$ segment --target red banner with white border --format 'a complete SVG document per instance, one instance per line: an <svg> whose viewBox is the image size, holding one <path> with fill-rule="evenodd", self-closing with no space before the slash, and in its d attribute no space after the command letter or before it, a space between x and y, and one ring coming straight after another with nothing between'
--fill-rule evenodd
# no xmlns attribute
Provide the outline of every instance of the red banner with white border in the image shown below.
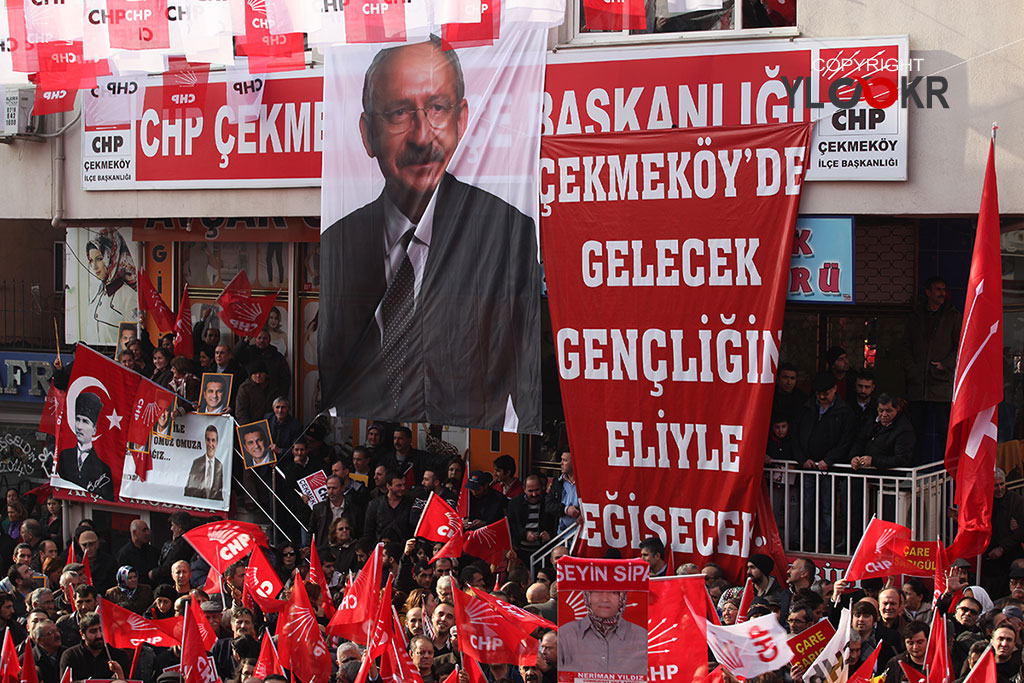
<svg viewBox="0 0 1024 683"><path fill-rule="evenodd" d="M734 581L741 576L752 549L752 535L780 342L788 266L811 129L809 123L765 126L553 137L542 144L541 193L550 211L541 231L559 374L582 511L578 554L600 557L610 548L635 556L643 538L658 535L672 554L672 563L717 561Z"/></svg>

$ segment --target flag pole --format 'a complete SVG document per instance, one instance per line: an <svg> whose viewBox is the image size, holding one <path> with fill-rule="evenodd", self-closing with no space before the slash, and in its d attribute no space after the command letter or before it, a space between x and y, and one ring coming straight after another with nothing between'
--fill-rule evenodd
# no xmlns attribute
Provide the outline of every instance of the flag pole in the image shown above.
<svg viewBox="0 0 1024 683"><path fill-rule="evenodd" d="M57 359L58 363L62 363L61 357L60 342L58 324L55 316L53 319L55 333L56 351Z"/></svg>
<svg viewBox="0 0 1024 683"><path fill-rule="evenodd" d="M991 131L991 139L993 142L996 140L998 128L998 123L993 121Z"/></svg>

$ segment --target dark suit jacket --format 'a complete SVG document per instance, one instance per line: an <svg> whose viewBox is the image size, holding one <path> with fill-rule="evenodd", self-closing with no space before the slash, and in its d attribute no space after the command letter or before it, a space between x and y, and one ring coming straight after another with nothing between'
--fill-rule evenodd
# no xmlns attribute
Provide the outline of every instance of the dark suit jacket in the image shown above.
<svg viewBox="0 0 1024 683"><path fill-rule="evenodd" d="M380 360L381 336L374 314L386 291L384 256L385 200L382 196L330 226L322 236L323 273L319 366L325 404L336 406L340 415L348 417L382 417L405 422L430 422L501 430L509 395L519 418L519 431L540 433L539 349L540 319L540 273L534 221L498 197L445 174L436 199L430 245L416 309L411 349L422 349L408 364L397 411L389 399L385 374Z"/></svg>
<svg viewBox="0 0 1024 683"><path fill-rule="evenodd" d="M223 467L219 460L214 459L213 489L205 489L205 453L203 455L193 461L184 492L185 496L215 500L223 500Z"/></svg>
<svg viewBox="0 0 1024 683"><path fill-rule="evenodd" d="M114 500L114 486L111 468L101 460L93 447L86 458L80 472L77 463L77 448L69 448L60 453L58 461L58 475L63 479L79 486L107 500Z"/></svg>

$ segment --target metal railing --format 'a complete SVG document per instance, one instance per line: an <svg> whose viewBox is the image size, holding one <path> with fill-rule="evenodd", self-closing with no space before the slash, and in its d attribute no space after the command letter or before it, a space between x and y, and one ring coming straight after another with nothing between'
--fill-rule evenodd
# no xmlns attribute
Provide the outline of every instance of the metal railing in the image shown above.
<svg viewBox="0 0 1024 683"><path fill-rule="evenodd" d="M43 293L50 285L11 279L12 280L0 280L0 345L28 348L38 348L53 349L55 343L54 320L58 320L63 330L64 306L62 293Z"/></svg>
<svg viewBox="0 0 1024 683"><path fill-rule="evenodd" d="M543 545L530 555L529 568L531 579L536 577L536 571L546 564L546 560L553 549L560 545L564 545L571 551L576 540L580 528L580 524L573 524L551 538L547 543Z"/></svg>
<svg viewBox="0 0 1024 683"><path fill-rule="evenodd" d="M948 543L955 533L955 519L948 514L953 502L953 483L940 462L912 468L897 468L883 472L853 469L848 465L834 466L826 472L801 469L795 463L777 462L765 469L771 503L784 547L788 552L833 555L851 555L872 516L911 528L914 539L925 541L939 538Z"/></svg>

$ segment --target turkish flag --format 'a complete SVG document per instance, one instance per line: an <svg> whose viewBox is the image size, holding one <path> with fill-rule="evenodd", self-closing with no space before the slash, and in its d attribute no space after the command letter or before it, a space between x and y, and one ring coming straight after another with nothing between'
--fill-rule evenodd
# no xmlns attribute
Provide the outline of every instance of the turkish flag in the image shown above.
<svg viewBox="0 0 1024 683"><path fill-rule="evenodd" d="M422 538L435 542L446 543L456 534L462 531L462 520L453 508L443 499L435 493L431 492L421 514L413 535Z"/></svg>
<svg viewBox="0 0 1024 683"><path fill-rule="evenodd" d="M139 305L142 310L150 311L159 330L165 332L174 329L175 316L160 294L152 284L144 270L139 270L137 281Z"/></svg>
<svg viewBox="0 0 1024 683"><path fill-rule="evenodd" d="M369 672L376 658L384 655L389 643L393 640L392 625L392 576L389 572L385 587L382 593L374 623L369 635L367 646L363 654L359 671L354 683L363 683L367 681Z"/></svg>
<svg viewBox="0 0 1024 683"><path fill-rule="evenodd" d="M955 502L958 506L958 533L947 553L950 558L977 556L986 548L990 541L997 431L996 409L1003 397L1003 315L999 215L993 139L990 146L965 304L965 314L957 360L949 429L946 443L945 468L955 480Z"/></svg>
<svg viewBox="0 0 1024 683"><path fill-rule="evenodd" d="M946 627L945 620L936 608L933 617L930 636L928 640L925 662L928 683L948 683L952 682L951 665L946 637Z"/></svg>
<svg viewBox="0 0 1024 683"><path fill-rule="evenodd" d="M110 47L115 49L134 50L141 50L169 48L170 44L167 0L106 0L108 16L108 30Z"/></svg>
<svg viewBox="0 0 1024 683"><path fill-rule="evenodd" d="M59 430L61 421L65 412L66 396L66 392L59 389L51 382L45 400L40 420L39 431L48 434L56 436Z"/></svg>
<svg viewBox="0 0 1024 683"><path fill-rule="evenodd" d="M381 678L388 683L422 683L422 678L412 661L408 651L408 643L405 638L403 629L398 619L397 613L392 606L391 637L384 652L381 656L380 671Z"/></svg>
<svg viewBox="0 0 1024 683"><path fill-rule="evenodd" d="M291 597L278 620L279 652L281 665L290 670L300 683L325 682L329 679L332 667L330 655L318 624L303 581L296 575Z"/></svg>
<svg viewBox="0 0 1024 683"><path fill-rule="evenodd" d="M493 596L482 590L478 590L472 587L468 590L474 596L488 604L491 608L503 614L506 618L523 626L524 632L528 635L538 628L557 630L557 625L541 617Z"/></svg>
<svg viewBox="0 0 1024 683"><path fill-rule="evenodd" d="M702 644L706 642L705 619L695 619L686 604L701 605L708 601L703 575L650 578L648 597L648 664L651 670L676 670L680 681L699 681L707 674L706 648ZM679 647L679 643L700 643L701 647Z"/></svg>
<svg viewBox="0 0 1024 683"><path fill-rule="evenodd" d="M382 544L378 544L373 553L360 571L355 581L349 584L334 616L327 626L327 632L330 636L341 637L365 646L377 615L380 599L380 587L382 579Z"/></svg>
<svg viewBox="0 0 1024 683"><path fill-rule="evenodd" d="M183 534L185 538L201 557L218 573L222 573L230 566L248 555L258 546L266 546L268 542L265 534L259 526L253 523L230 520L220 520L202 525Z"/></svg>
<svg viewBox="0 0 1024 683"><path fill-rule="evenodd" d="M583 0L585 21L585 28L592 31L645 30L647 26L645 0Z"/></svg>
<svg viewBox="0 0 1024 683"><path fill-rule="evenodd" d="M174 631L174 619L155 621L144 617L100 597L98 601L97 612L101 619L104 637L108 645L118 648L133 648L144 642L156 647L171 647L181 645L180 638Z"/></svg>
<svg viewBox="0 0 1024 683"><path fill-rule="evenodd" d="M264 327L276 299L276 294L253 298L249 281L244 271L239 272L225 288L217 301L221 308L217 315L235 333L244 337L253 337Z"/></svg>
<svg viewBox="0 0 1024 683"><path fill-rule="evenodd" d="M269 633L269 630L264 630L260 653L252 676L263 680L269 675L274 674L284 676L284 671L279 659L278 654Z"/></svg>
<svg viewBox="0 0 1024 683"><path fill-rule="evenodd" d="M193 330L191 317L190 302L188 291L188 286L186 283L183 293L174 328L174 339L173 346L174 354L190 358L194 356Z"/></svg>
<svg viewBox="0 0 1024 683"><path fill-rule="evenodd" d="M484 560L491 565L499 565L505 560L505 556L512 548L507 517L502 517L499 521L478 529L470 531L465 534L463 545L463 552L467 554Z"/></svg>
<svg viewBox="0 0 1024 683"><path fill-rule="evenodd" d="M512 621L480 599L470 596L456 587L453 593L454 612L460 646L463 652L480 662L491 664L509 664L518 666L522 662L535 663L539 645L537 639L524 634L522 625Z"/></svg>
<svg viewBox="0 0 1024 683"><path fill-rule="evenodd" d="M480 20L443 23L441 33L442 45L444 49L451 49L491 45L499 38L500 32L501 8L501 0L487 0L480 12Z"/></svg>
<svg viewBox="0 0 1024 683"><path fill-rule="evenodd" d="M309 580L317 584L321 591L321 595L322 605L326 616L329 620L334 615L335 609L323 570L322 564L320 560L314 537L311 542L310 546L309 573Z"/></svg>
<svg viewBox="0 0 1024 683"><path fill-rule="evenodd" d="M196 600L192 600L184 616L183 631L181 642L181 660L180 669L182 677L182 683L216 683L219 679L211 658L207 656L209 649L213 646L200 634L203 624L209 629L209 625L199 608Z"/></svg>
<svg viewBox="0 0 1024 683"><path fill-rule="evenodd" d="M276 573L269 563L261 548L257 547L253 549L245 575L243 593L243 601L248 597L259 606L261 610L267 613L273 613L280 612L288 602L276 598L284 588Z"/></svg>
<svg viewBox="0 0 1024 683"><path fill-rule="evenodd" d="M988 647L970 671L964 683L993 683L998 680L996 663L993 649Z"/></svg>
<svg viewBox="0 0 1024 683"><path fill-rule="evenodd" d="M168 66L162 77L162 106L165 118L169 116L167 112L181 111L176 118L181 119L191 116L201 115L207 96L210 64L204 63L193 63L180 56L170 56L168 60Z"/></svg>
<svg viewBox="0 0 1024 683"><path fill-rule="evenodd" d="M147 396L149 381L81 343L77 348L66 399L64 419L56 439L57 463L57 477L107 500L115 500L119 492L133 410L141 394ZM82 436L76 436L76 418L78 431Z"/></svg>
<svg viewBox="0 0 1024 683"><path fill-rule="evenodd" d="M879 643L869 657L861 665L856 672L851 675L847 683L869 683L874 676L874 672L880 651L883 644Z"/></svg>
<svg viewBox="0 0 1024 683"><path fill-rule="evenodd" d="M37 672L34 660L33 650L31 646L26 646L24 654L19 679L19 683L39 683Z"/></svg>
<svg viewBox="0 0 1024 683"><path fill-rule="evenodd" d="M20 664L13 640L9 628L6 627L2 649L0 652L0 683L18 683L20 676Z"/></svg>

